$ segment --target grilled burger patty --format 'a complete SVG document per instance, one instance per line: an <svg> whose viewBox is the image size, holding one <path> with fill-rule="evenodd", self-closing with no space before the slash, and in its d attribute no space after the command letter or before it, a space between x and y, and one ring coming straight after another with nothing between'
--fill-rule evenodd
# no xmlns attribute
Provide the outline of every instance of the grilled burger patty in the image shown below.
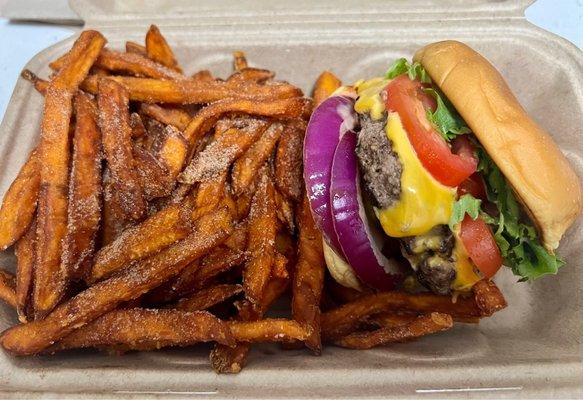
<svg viewBox="0 0 583 400"><path fill-rule="evenodd" d="M363 186L374 206L380 208L389 208L399 200L401 193L401 186L402 164L397 153L393 151L391 142L385 132L386 119L375 121L367 115L360 115L360 128L356 150ZM400 239L402 253L408 260L416 272L419 282L435 293L446 294L450 292L450 287L456 276L455 261L452 252L455 242L455 238L447 226L440 225L423 235Z"/></svg>

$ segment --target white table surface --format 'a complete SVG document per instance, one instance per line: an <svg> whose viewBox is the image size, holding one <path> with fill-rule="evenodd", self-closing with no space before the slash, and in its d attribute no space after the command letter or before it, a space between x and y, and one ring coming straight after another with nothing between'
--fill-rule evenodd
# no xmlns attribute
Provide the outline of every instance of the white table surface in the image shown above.
<svg viewBox="0 0 583 400"><path fill-rule="evenodd" d="M3 116L14 86L22 68L34 55L43 49L71 35L77 28L57 25L36 23L14 23L0 17L0 120ZM545 29L564 37L583 49L583 0L538 0L526 10L526 16L529 21ZM0 0L1 7L5 0Z"/></svg>

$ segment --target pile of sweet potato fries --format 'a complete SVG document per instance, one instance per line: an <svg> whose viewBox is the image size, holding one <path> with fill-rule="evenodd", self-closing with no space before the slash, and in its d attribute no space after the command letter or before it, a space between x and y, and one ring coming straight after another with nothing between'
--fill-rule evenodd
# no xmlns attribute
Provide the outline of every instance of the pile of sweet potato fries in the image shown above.
<svg viewBox="0 0 583 400"><path fill-rule="evenodd" d="M223 81L205 70L186 76L160 31L153 25L146 35L145 46L127 41L125 52L106 48L106 39L96 31L83 31L69 52L50 64L54 74L46 81L26 70L22 73L45 99L39 142L5 195L0 214L0 250L13 247L17 258L16 275L0 270L0 298L14 307L21 323L3 332L0 345L14 355L47 354L66 349L91 347L119 352L215 342L209 358L216 372L239 372L244 365L252 342L281 342L284 348L306 347L320 355L323 342L359 349L408 340L450 328L454 321L475 322L506 306L503 296L492 282L481 281L470 296L456 298L427 294L357 292L338 285L326 274L320 233L314 225L302 180L302 150L304 131L312 109L341 85L334 75L325 71L316 82L313 99L305 98L299 88L276 80L272 71L249 67L243 52L234 53L234 73ZM270 307L277 301L287 305L288 318L269 318Z"/></svg>

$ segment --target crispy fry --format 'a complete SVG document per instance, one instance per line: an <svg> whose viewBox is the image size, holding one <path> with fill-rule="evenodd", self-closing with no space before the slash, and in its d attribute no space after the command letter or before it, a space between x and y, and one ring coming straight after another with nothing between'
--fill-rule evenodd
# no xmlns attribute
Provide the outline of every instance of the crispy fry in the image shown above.
<svg viewBox="0 0 583 400"><path fill-rule="evenodd" d="M169 175L168 170L152 153L140 146L134 144L133 149L133 156L135 164L135 169L146 200L150 200L169 195L174 187L174 179Z"/></svg>
<svg viewBox="0 0 583 400"><path fill-rule="evenodd" d="M124 345L125 349L152 350L170 346L186 346L198 343L213 341L227 345L234 345L234 339L227 324L207 312L193 312L173 310L161 310L134 308L111 311L83 327L73 332L46 351L50 354L57 351L76 348L99 347L114 345Z"/></svg>
<svg viewBox="0 0 583 400"><path fill-rule="evenodd" d="M149 118L145 115L141 115L142 121L144 122L146 130L146 135L142 143L142 147L143 147L154 154L158 152L163 142L166 135L165 131L166 127L162 124L156 120Z"/></svg>
<svg viewBox="0 0 583 400"><path fill-rule="evenodd" d="M230 298L242 292L242 286L234 284L219 284L196 292L188 297L181 299L176 305L169 307L175 309L187 311L198 311L205 310Z"/></svg>
<svg viewBox="0 0 583 400"><path fill-rule="evenodd" d="M21 322L25 322L32 316L30 312L30 296L32 291L33 279L33 272L34 262L36 255L36 223L34 219L24 236L20 238L15 247L15 255L17 259L15 292L16 290L16 306L19 319Z"/></svg>
<svg viewBox="0 0 583 400"><path fill-rule="evenodd" d="M417 313L424 313L437 312L451 315L454 320L481 317L481 311L472 297L458 297L456 303L452 302L451 296L442 296L428 293L410 294L399 292L381 292L381 293L364 296L352 302L322 314L321 323L322 336L328 340L333 340L341 337L354 330L355 325L370 315L388 311L395 311Z"/></svg>
<svg viewBox="0 0 583 400"><path fill-rule="evenodd" d="M140 106L140 112L152 118L153 118L166 125L172 125L182 132L191 120L191 116L185 111L176 107L164 107L154 104L142 103Z"/></svg>
<svg viewBox="0 0 583 400"><path fill-rule="evenodd" d="M40 185L37 218L37 248L34 272L33 306L36 318L41 318L53 309L60 300L65 290L67 283L64 272L61 268L62 242L66 232L67 217L69 165L69 128L72 111L72 99L79 85L86 76L105 43L103 36L96 31L83 31L69 53L66 63L51 80L45 96L45 102L41 127L41 137L39 145Z"/></svg>
<svg viewBox="0 0 583 400"><path fill-rule="evenodd" d="M152 103L199 104L210 103L225 99L244 100L251 101L285 99L302 96L301 90L294 86L286 83L273 83L269 85L263 85L252 82L226 82L214 80L167 80L121 76L110 76L109 79L113 79L128 89L130 100ZM99 76L91 75L83 82L82 89L94 94L97 93Z"/></svg>
<svg viewBox="0 0 583 400"><path fill-rule="evenodd" d="M237 51L233 52L233 67L235 71L240 71L246 68L248 68L248 63L244 52L240 51Z"/></svg>
<svg viewBox="0 0 583 400"><path fill-rule="evenodd" d="M115 240L127 227L131 226L131 222L126 220L124 217L124 212L121 208L114 194L114 187L111 180L109 168L105 167L103 175L103 204L102 227L102 235L101 242L102 246L107 245Z"/></svg>
<svg viewBox="0 0 583 400"><path fill-rule="evenodd" d="M277 219L275 209L273 185L267 175L263 175L253 199L249 218L248 249L250 257L245 266L243 274L243 282L246 298L255 304L260 304L266 286L270 277L275 255L274 245L277 232Z"/></svg>
<svg viewBox="0 0 583 400"><path fill-rule="evenodd" d="M232 74L228 79L229 82L249 82L262 83L273 78L275 74L271 71L262 69L254 68L244 68Z"/></svg>
<svg viewBox="0 0 583 400"><path fill-rule="evenodd" d="M183 134L171 125L168 125L164 130L162 141L156 154L157 159L167 168L169 181L174 185L176 178L182 169L189 150L189 145Z"/></svg>
<svg viewBox="0 0 583 400"><path fill-rule="evenodd" d="M484 279L476 283L472 288L477 306L482 312L482 316L490 316L499 310L504 309L507 305L506 300L494 282L486 279Z"/></svg>
<svg viewBox="0 0 583 400"><path fill-rule="evenodd" d="M191 218L191 209L188 203L172 205L153 215L138 225L128 228L111 243L101 248L96 254L90 280L97 281L109 275L113 272L129 264L133 261L142 259L155 253L177 241L186 237L192 231Z"/></svg>
<svg viewBox="0 0 583 400"><path fill-rule="evenodd" d="M416 318L407 324L398 326L381 328L371 332L356 332L335 341L334 343L339 346L354 349L369 349L374 347L391 343L405 341L449 329L453 326L453 320L450 315L436 312L433 312Z"/></svg>
<svg viewBox="0 0 583 400"><path fill-rule="evenodd" d="M124 53L106 49L103 49L96 61L96 66L107 71L116 72L123 72L132 74L138 76L160 79L172 79L176 80L187 79L183 75L175 70L158 63L142 55L133 53Z"/></svg>
<svg viewBox="0 0 583 400"><path fill-rule="evenodd" d="M27 161L21 168L17 176L4 196L3 202L0 211L0 250L4 250L16 242L27 230L34 216L37 206L37 202L40 184L40 173L39 157L37 151L33 150L29 156Z"/></svg>
<svg viewBox="0 0 583 400"><path fill-rule="evenodd" d="M234 348L218 344L215 347L211 352L210 359L212 368L218 373L238 373L245 366L250 348L250 344L242 342L237 344ZM269 307L286 289L290 279L271 279L266 288L261 304L255 306L246 300L239 303L239 311L238 320L243 321L253 321L260 320Z"/></svg>
<svg viewBox="0 0 583 400"><path fill-rule="evenodd" d="M131 134L133 139L141 138L145 136L147 132L142 120L141 116L137 113L132 113L130 116L130 120Z"/></svg>
<svg viewBox="0 0 583 400"><path fill-rule="evenodd" d="M334 74L329 71L323 71L317 79L313 89L312 97L313 97L315 105L318 105L331 95L332 93L342 85L342 83Z"/></svg>
<svg viewBox="0 0 583 400"><path fill-rule="evenodd" d="M79 92L75 98L76 125L73 140L73 150L71 172L69 183L69 195L67 229L63 244L62 265L69 279L75 280L86 276L91 265L101 218L101 133L97 125L97 111L94 102L84 92Z"/></svg>
<svg viewBox="0 0 583 400"><path fill-rule="evenodd" d="M220 274L229 271L234 267L241 264L245 261L247 256L245 251L247 240L247 226L243 224L239 224L234 230L233 234L224 242L222 246L218 247L212 251L206 256L183 269L177 277L151 292L148 296L149 303L154 304L161 304L171 302L194 291L206 287Z"/></svg>
<svg viewBox="0 0 583 400"><path fill-rule="evenodd" d="M253 120L253 123L241 128L232 128L215 134L215 140L210 143L203 151L196 155L188 166L183 171L178 178L180 182L189 184L214 178L216 176L227 171L231 164L247 150L262 134L267 128L268 122L259 120Z"/></svg>
<svg viewBox="0 0 583 400"><path fill-rule="evenodd" d="M305 123L298 123L296 124L290 124L286 125L278 144L275 160L275 183L278 190L288 198L297 202L301 200L301 196L304 183L302 174L303 170L303 140L305 128Z"/></svg>
<svg viewBox="0 0 583 400"><path fill-rule="evenodd" d="M221 116L227 113L242 113L257 116L261 116L277 118L295 118L301 114L303 109L309 105L303 98L292 98L283 100L258 101L236 100L228 99L216 102L198 112L184 131L185 138L191 143L196 143L201 136L208 132Z"/></svg>
<svg viewBox="0 0 583 400"><path fill-rule="evenodd" d="M146 77L160 79L175 79L173 80L187 79L181 74L174 70L154 61L146 56L135 53L119 52L104 48L95 62L93 73L95 73L95 68L99 69L107 74L109 71L127 73L140 77ZM50 66L53 70L60 70L68 58L68 53L51 63Z"/></svg>
<svg viewBox="0 0 583 400"><path fill-rule="evenodd" d="M367 318L366 322L370 323L379 327L394 327L406 325L414 320L419 317L419 315L411 314L401 314L393 312L383 312L385 313L380 313L370 317L371 318Z"/></svg>
<svg viewBox="0 0 583 400"><path fill-rule="evenodd" d="M288 231L293 233L295 229L294 216L293 207L290 201L285 197L277 190L275 190L275 196L276 210L278 219L288 230Z"/></svg>
<svg viewBox="0 0 583 400"><path fill-rule="evenodd" d="M106 78L101 80L99 84L98 102L99 106L99 124L103 137L103 146L113 188L114 201L116 201L123 212L123 219L130 221L140 220L145 214L146 208L143 191L140 185L134 166L131 141L131 128L129 122L129 101L126 90L120 85L114 81Z"/></svg>
<svg viewBox="0 0 583 400"><path fill-rule="evenodd" d="M214 79L213 75L212 74L209 70L202 70L198 71L192 75L191 80L197 81L200 82L209 81L213 81Z"/></svg>
<svg viewBox="0 0 583 400"><path fill-rule="evenodd" d="M234 339L238 342L250 343L269 342L286 342L294 340L304 340L309 336L309 331L294 320L278 319L264 319L256 321L233 321L228 324Z"/></svg>
<svg viewBox="0 0 583 400"><path fill-rule="evenodd" d="M172 50L156 25L151 25L146 35L145 41L147 54L149 58L167 67L179 72L183 71L180 68Z"/></svg>
<svg viewBox="0 0 583 400"><path fill-rule="evenodd" d="M292 286L292 314L295 320L311 332L310 336L304 343L316 354L321 354L320 323L320 302L324 279L325 264L322 246L322 237L314 222L307 197L306 195L298 209L299 240L298 249L299 254Z"/></svg>
<svg viewBox="0 0 583 400"><path fill-rule="evenodd" d="M24 69L21 73L21 77L22 77L26 80L32 83L37 91L43 95L45 95L49 82L40 78L35 74L31 71L27 69Z"/></svg>
<svg viewBox="0 0 583 400"><path fill-rule="evenodd" d="M139 44L131 41L127 41L125 45L126 52L129 53L138 54L143 56L147 56L147 52L145 46Z"/></svg>
<svg viewBox="0 0 583 400"><path fill-rule="evenodd" d="M283 126L277 122L270 125L256 142L234 163L231 175L233 192L237 195L239 195L248 189L257 176L258 171L270 156L283 130Z"/></svg>
<svg viewBox="0 0 583 400"><path fill-rule="evenodd" d="M224 208L197 220L195 231L183 240L149 258L134 264L113 277L89 288L59 306L44 319L13 327L3 333L0 337L0 344L7 350L17 355L35 354L45 349L56 341L66 336L74 330L112 310L124 302L135 299L179 273L187 265L205 254L226 239L232 231L230 215Z"/></svg>
<svg viewBox="0 0 583 400"><path fill-rule="evenodd" d="M15 308L17 307L17 302L15 288L15 277L11 274L1 269L0 270L0 300L5 302L11 306Z"/></svg>

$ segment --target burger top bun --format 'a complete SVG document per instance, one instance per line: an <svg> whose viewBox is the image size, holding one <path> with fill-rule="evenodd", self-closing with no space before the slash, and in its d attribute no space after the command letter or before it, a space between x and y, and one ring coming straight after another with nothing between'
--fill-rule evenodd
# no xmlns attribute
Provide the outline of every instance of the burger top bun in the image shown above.
<svg viewBox="0 0 583 400"><path fill-rule="evenodd" d="M414 60L421 63L434 82L448 98L502 172L540 231L544 246L551 251L557 248L561 238L580 212L583 204L581 183L575 172L548 133L531 119L519 103L498 71L483 57L467 45L456 41L441 41L421 48L414 56Z"/></svg>

